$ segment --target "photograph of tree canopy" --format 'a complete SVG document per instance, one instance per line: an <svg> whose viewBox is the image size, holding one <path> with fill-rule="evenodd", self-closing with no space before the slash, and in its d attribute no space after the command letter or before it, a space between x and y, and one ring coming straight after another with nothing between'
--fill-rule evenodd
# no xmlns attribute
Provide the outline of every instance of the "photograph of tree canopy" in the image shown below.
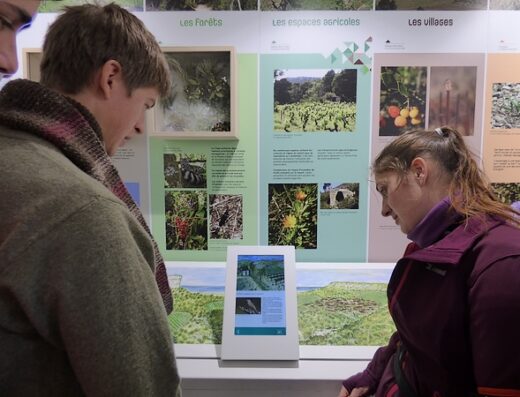
<svg viewBox="0 0 520 397"><path fill-rule="evenodd" d="M146 10L149 11L227 11L257 10L258 7L257 0L146 0Z"/></svg>
<svg viewBox="0 0 520 397"><path fill-rule="evenodd" d="M274 132L353 132L356 125L357 69L328 69L275 69L274 74Z"/></svg>
<svg viewBox="0 0 520 397"><path fill-rule="evenodd" d="M348 10L352 11L365 10L372 10L373 6L373 0L260 0L260 7L262 11L280 11L303 10Z"/></svg>
<svg viewBox="0 0 520 397"><path fill-rule="evenodd" d="M111 3L115 3L124 8L130 11L143 11L143 0L96 0L98 1L90 0L62 0L58 1L54 0L45 0L47 1L42 1L38 11L43 13L44 12L59 12L63 11L64 7L69 6L74 6L89 3L94 3L104 5Z"/></svg>

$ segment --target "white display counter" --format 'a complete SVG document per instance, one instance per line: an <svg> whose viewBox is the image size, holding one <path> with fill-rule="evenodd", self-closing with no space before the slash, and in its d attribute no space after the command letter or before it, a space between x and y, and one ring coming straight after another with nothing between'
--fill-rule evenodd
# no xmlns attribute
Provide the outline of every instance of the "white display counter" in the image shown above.
<svg viewBox="0 0 520 397"><path fill-rule="evenodd" d="M333 348L329 354L332 358L324 359L316 358L323 353L323 348L317 348L306 346L300 348L301 359L295 362L271 361L221 361L218 356L220 346L176 345L177 362L182 382L183 397L199 397L203 396L222 397L306 397L328 396L337 397L342 380L364 369L376 347L354 348L350 347L347 351L341 347ZM352 358L347 359L341 358L346 351Z"/></svg>

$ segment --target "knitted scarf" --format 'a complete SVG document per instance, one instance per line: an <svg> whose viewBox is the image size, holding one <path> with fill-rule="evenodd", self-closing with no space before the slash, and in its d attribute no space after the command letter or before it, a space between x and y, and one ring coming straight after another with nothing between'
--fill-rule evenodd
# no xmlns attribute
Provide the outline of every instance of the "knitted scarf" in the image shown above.
<svg viewBox="0 0 520 397"><path fill-rule="evenodd" d="M49 89L37 83L22 79L9 82L0 93L0 124L10 128L34 134L48 141L60 149L63 154L79 168L88 175L100 182L125 204L130 211L152 238L154 250L155 276L167 313L171 313L173 306L171 291L169 287L165 266L163 259L140 210L130 195L105 149L102 140L101 128L90 112L83 106L74 100Z"/></svg>

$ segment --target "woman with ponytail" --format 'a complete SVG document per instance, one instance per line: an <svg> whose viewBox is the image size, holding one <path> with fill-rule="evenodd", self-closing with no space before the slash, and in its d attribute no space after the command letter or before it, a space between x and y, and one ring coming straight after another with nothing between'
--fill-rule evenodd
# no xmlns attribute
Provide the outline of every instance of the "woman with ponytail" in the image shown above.
<svg viewBox="0 0 520 397"><path fill-rule="evenodd" d="M430 131L416 130L402 134L384 148L372 164L377 189L382 197L382 216L390 216L411 241L401 259L397 262L388 286L389 309L397 329L387 346L378 349L366 370L345 380L338 396L414 397L442 397L487 396L520 397L520 213L511 206L498 201L460 134L455 130L443 126Z"/></svg>

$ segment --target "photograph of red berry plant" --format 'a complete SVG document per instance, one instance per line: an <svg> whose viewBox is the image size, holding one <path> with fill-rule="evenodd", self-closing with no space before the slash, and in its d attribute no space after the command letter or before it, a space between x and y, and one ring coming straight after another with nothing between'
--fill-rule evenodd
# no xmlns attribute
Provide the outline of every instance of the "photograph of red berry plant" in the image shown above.
<svg viewBox="0 0 520 397"><path fill-rule="evenodd" d="M474 135L474 127L476 100L477 70L475 66L461 67L430 67L429 100L428 127L430 129L443 126L449 126L459 131L462 135L469 136Z"/></svg>
<svg viewBox="0 0 520 397"><path fill-rule="evenodd" d="M318 189L317 184L269 184L268 193L269 197L268 232L268 245L292 245L296 248L313 249L317 249L317 239Z"/></svg>
<svg viewBox="0 0 520 397"><path fill-rule="evenodd" d="M189 191L167 191L165 194L165 216L166 238L166 250L208 250L208 241L207 196L205 190L191 190Z"/></svg>
<svg viewBox="0 0 520 397"><path fill-rule="evenodd" d="M379 136L397 136L408 130L425 127L424 119L426 99L427 75L427 67L422 67L397 66L399 67L381 67L380 96L379 131Z"/></svg>

